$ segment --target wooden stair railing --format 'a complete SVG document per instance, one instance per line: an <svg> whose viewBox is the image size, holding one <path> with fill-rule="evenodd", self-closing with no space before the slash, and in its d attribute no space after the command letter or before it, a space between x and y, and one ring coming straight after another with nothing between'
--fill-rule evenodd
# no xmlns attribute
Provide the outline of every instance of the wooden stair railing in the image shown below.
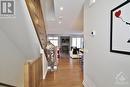
<svg viewBox="0 0 130 87"><path fill-rule="evenodd" d="M13 86L8 84L2 83L0 81L0 87L2 86L3 87L15 87L17 86Z"/></svg>
<svg viewBox="0 0 130 87"><path fill-rule="evenodd" d="M45 24L44 15L42 11L42 8L40 0L25 0L27 7L31 17L34 27L38 37L40 44L43 49L46 47L47 43L47 37Z"/></svg>
<svg viewBox="0 0 130 87"><path fill-rule="evenodd" d="M43 74L42 72L42 57L39 58L35 60L27 61L29 62L25 63L24 68L24 87L39 87L40 85L40 81L41 83Z"/></svg>

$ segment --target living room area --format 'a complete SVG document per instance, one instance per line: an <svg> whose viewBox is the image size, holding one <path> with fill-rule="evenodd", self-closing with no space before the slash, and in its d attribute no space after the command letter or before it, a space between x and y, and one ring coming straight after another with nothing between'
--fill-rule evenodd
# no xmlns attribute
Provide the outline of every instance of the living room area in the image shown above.
<svg viewBox="0 0 130 87"><path fill-rule="evenodd" d="M59 56L64 55L70 56L70 58L74 59L78 59L82 57L83 55L84 43L84 39L82 34L78 35L60 35L56 34L58 35L54 34L49 34L48 37L48 41L49 41L54 45L56 46Z"/></svg>

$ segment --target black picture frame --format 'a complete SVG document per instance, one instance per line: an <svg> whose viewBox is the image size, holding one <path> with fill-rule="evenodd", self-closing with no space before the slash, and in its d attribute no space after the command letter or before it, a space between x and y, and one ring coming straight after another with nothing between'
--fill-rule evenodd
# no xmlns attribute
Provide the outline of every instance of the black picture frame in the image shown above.
<svg viewBox="0 0 130 87"><path fill-rule="evenodd" d="M113 9L111 10L111 19L110 19L111 21L110 21L111 23L110 23L110 52L114 52L114 53L127 54L127 55L130 55L130 48L127 48L125 50L121 48L120 46L118 47L115 44L116 41L113 40L116 40L115 38L116 38L116 35L113 35L116 34L116 33L114 29L115 28L116 24L114 24L115 21L114 17L113 17L116 10L122 9L121 8L124 9L124 7L126 8L126 5L128 5L130 3L130 0L125 1L126 1ZM121 17L119 17L121 22L122 21L123 24L125 22L127 24L128 22L125 21ZM130 41L130 39L126 42L126 45L130 45L130 42L129 41ZM129 29L130 29L130 26L129 26ZM118 43L118 40L116 44ZM128 25L130 25L130 23ZM123 33L122 35L124 35ZM129 32L130 35L130 32ZM123 6L125 6L123 7ZM130 5L129 5L130 6ZM129 21L130 22L130 21ZM117 29L116 29L117 30ZM118 36L118 35L117 35ZM124 36L123 36L124 37ZM118 39L118 38L117 38ZM121 44L122 45L122 44ZM127 46L126 46L127 47ZM129 47L129 46L128 47ZM127 50L126 50L127 49Z"/></svg>

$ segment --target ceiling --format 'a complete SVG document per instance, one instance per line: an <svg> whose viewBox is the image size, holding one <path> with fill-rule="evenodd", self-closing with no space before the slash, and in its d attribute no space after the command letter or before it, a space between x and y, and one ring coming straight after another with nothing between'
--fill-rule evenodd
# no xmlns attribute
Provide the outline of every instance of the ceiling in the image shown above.
<svg viewBox="0 0 130 87"><path fill-rule="evenodd" d="M46 25L47 33L50 34L82 34L83 32L83 6L84 0L45 0L43 3L43 0L42 0L42 4L45 3L44 6L45 4L44 9L45 7ZM63 7L63 10L60 10L60 7Z"/></svg>

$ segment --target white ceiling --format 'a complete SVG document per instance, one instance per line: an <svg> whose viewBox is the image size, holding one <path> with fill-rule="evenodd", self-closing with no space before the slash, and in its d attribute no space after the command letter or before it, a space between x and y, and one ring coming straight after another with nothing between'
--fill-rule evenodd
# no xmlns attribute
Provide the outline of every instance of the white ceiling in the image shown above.
<svg viewBox="0 0 130 87"><path fill-rule="evenodd" d="M47 33L50 34L76 34L76 33L78 34L83 32L83 8L84 0L46 0L46 2L44 3L46 3L45 7L46 9L45 14L46 12L46 23ZM60 9L61 5L64 8L62 12ZM57 22L61 21L62 23L60 24ZM59 16L62 16L62 18L59 18Z"/></svg>

